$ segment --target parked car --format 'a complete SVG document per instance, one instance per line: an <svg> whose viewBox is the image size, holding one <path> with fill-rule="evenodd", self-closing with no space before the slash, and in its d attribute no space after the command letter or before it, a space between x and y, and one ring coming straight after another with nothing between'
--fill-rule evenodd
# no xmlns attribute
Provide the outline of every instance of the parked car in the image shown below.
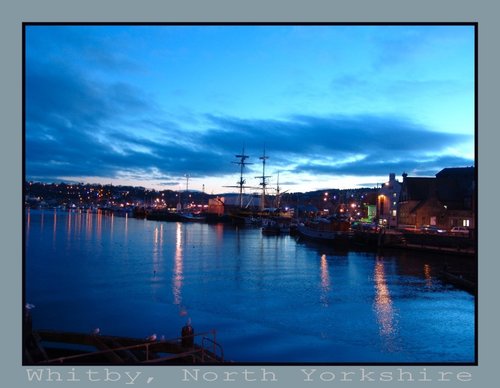
<svg viewBox="0 0 500 388"><path fill-rule="evenodd" d="M433 225L424 225L420 228L421 232L426 233L433 234L444 233L447 231L444 229L438 228L437 226Z"/></svg>
<svg viewBox="0 0 500 388"><path fill-rule="evenodd" d="M362 225L362 229L365 231L377 231L381 228L375 223L363 223Z"/></svg>
<svg viewBox="0 0 500 388"><path fill-rule="evenodd" d="M452 227L452 230L451 228L450 233L457 234L469 234L469 229L465 227L461 226L457 226L459 227Z"/></svg>

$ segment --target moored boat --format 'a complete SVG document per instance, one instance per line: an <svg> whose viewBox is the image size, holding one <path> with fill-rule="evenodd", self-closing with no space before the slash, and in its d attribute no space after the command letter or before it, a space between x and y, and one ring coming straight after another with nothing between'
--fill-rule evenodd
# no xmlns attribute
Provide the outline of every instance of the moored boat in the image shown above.
<svg viewBox="0 0 500 388"><path fill-rule="evenodd" d="M266 235L273 235L290 234L290 219L284 219L266 218L268 219L263 219L262 224L262 233Z"/></svg>
<svg viewBox="0 0 500 388"><path fill-rule="evenodd" d="M330 218L331 219L321 218L317 218L297 225L297 230L299 234L307 238L330 241L342 238L348 238L349 236L350 223L347 221Z"/></svg>
<svg viewBox="0 0 500 388"><path fill-rule="evenodd" d="M204 222L206 219L205 215L186 212L178 213L180 222L181 221L190 222Z"/></svg>
<svg viewBox="0 0 500 388"><path fill-rule="evenodd" d="M167 210L158 210L154 209L156 210L146 211L145 214L145 218L148 220L161 221L165 221L176 222L181 221L179 214L179 213Z"/></svg>

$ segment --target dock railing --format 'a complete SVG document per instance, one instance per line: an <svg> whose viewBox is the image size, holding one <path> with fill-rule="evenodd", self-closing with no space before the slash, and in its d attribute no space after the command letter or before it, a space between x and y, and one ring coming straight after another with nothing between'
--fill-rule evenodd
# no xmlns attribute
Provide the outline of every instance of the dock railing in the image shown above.
<svg viewBox="0 0 500 388"><path fill-rule="evenodd" d="M212 332L213 339L203 336L202 339L202 347L201 345L202 353L202 360L205 361L205 348L206 350L205 344L206 342L211 343L213 349L212 353L216 358L217 356L223 363L224 359L224 355L222 346L217 342L216 341L216 333L214 329ZM219 350L220 354L218 357L217 348Z"/></svg>
<svg viewBox="0 0 500 388"><path fill-rule="evenodd" d="M156 341L148 341L143 343L131 345L111 347L104 342L110 341L119 345L120 337L115 337L96 335L89 335L84 337L91 342L85 344L90 345L99 350L48 359L37 362L37 364L52 364L77 363L83 359L88 358L90 359L103 356L111 360L111 364L127 363L136 364L141 364L166 363L189 359L194 364L198 362L202 363L209 362L216 363L223 362L223 349L221 345L215 341L216 333L214 329L213 331L194 334L192 338L201 338L201 345L195 344L191 347L183 347L181 337ZM80 344L75 341L69 341L66 337L74 336L74 333L62 333L50 332L49 340L45 339L47 332L40 332L41 342ZM142 352L142 360L134 356L138 352ZM168 353L168 356L162 357L158 355ZM125 359L120 356L124 354L128 356ZM130 340L128 337L124 340Z"/></svg>

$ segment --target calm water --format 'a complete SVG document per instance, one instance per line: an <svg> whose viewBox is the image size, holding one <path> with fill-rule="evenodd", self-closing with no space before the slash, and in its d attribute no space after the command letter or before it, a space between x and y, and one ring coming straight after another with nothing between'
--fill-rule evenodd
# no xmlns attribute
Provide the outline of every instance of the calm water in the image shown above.
<svg viewBox="0 0 500 388"><path fill-rule="evenodd" d="M474 297L436 279L443 259L432 255L403 252L378 255L373 252L338 251L331 247L298 242L291 236L262 236L260 230L221 225L158 222L98 214L30 210L26 215L26 301L37 306L33 311L34 326L38 328L88 332L97 327L105 334L145 337L153 333L170 339L179 336L181 328L189 316L197 333L216 328L218 341L223 345L226 359L242 362L283 362L372 363L376 362L417 363L474 362Z"/></svg>

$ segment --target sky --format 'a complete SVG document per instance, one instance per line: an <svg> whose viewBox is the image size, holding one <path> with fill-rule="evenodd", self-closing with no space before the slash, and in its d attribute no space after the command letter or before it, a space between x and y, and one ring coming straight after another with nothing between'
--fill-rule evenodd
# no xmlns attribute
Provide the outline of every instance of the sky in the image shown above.
<svg viewBox="0 0 500 388"><path fill-rule="evenodd" d="M358 25L199 25L108 25L60 26L26 25L25 31L25 167L27 180L47 182L76 182L139 186L159 190L194 190L216 193L235 191L240 172L235 155L243 152L249 156L243 174L249 187L258 187L262 173L261 157L265 151L267 184L292 192L339 188L375 187L388 180L389 174L416 176L433 176L443 168L474 166L474 126L474 26Z"/></svg>

